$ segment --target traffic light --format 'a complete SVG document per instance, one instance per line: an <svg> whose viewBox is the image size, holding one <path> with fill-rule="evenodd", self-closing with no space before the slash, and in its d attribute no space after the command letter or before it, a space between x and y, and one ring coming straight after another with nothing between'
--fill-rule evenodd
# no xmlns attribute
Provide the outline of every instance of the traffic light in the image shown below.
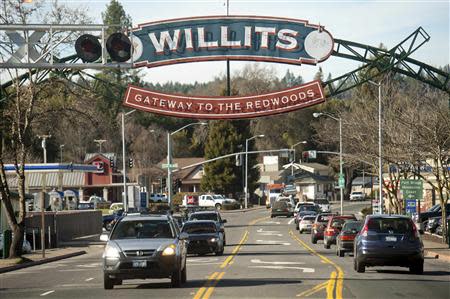
<svg viewBox="0 0 450 299"><path fill-rule="evenodd" d="M308 162L309 158L309 152L307 151L306 151L302 152L303 163L304 162Z"/></svg>
<svg viewBox="0 0 450 299"><path fill-rule="evenodd" d="M165 190L166 186L166 178L161 178L161 189L164 190Z"/></svg>
<svg viewBox="0 0 450 299"><path fill-rule="evenodd" d="M243 160L242 162L243 157L242 159L242 154L237 154L235 157L236 160L235 163L236 166L242 166Z"/></svg>
<svg viewBox="0 0 450 299"><path fill-rule="evenodd" d="M133 168L134 164L134 162L133 158L129 158L128 163L129 164L129 168Z"/></svg>
<svg viewBox="0 0 450 299"><path fill-rule="evenodd" d="M115 168L114 158L112 157L109 158L110 168L113 169Z"/></svg>
<svg viewBox="0 0 450 299"><path fill-rule="evenodd" d="M296 162L294 161L295 159L295 152L294 150L290 150L289 152L288 159L289 157L289 162Z"/></svg>
<svg viewBox="0 0 450 299"><path fill-rule="evenodd" d="M179 188L181 188L182 184L181 179L174 179L173 182L173 191L174 193L178 192Z"/></svg>
<svg viewBox="0 0 450 299"><path fill-rule="evenodd" d="M75 49L78 57L84 62L95 62L101 57L102 53L102 47L98 37L90 34L83 34L76 40L75 45ZM121 62L125 62L129 60L131 56L131 41L125 34L117 32L110 35L106 42L106 49L112 61Z"/></svg>

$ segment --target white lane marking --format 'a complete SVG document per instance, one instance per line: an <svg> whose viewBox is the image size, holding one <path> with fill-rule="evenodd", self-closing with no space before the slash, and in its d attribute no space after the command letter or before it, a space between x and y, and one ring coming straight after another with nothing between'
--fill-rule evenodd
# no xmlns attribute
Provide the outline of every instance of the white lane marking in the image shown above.
<svg viewBox="0 0 450 299"><path fill-rule="evenodd" d="M217 258L206 258L202 259L196 258L188 258L187 261L189 263L207 263L214 262L220 260Z"/></svg>
<svg viewBox="0 0 450 299"><path fill-rule="evenodd" d="M283 236L283 234L269 233L258 233L259 235L266 236L279 236L279 237Z"/></svg>
<svg viewBox="0 0 450 299"><path fill-rule="evenodd" d="M92 278L87 278L85 281L87 282L93 280L95 278L90 277Z"/></svg>
<svg viewBox="0 0 450 299"><path fill-rule="evenodd" d="M224 262L214 262L210 263L189 263L189 266L197 266L210 265L214 265L221 264Z"/></svg>
<svg viewBox="0 0 450 299"><path fill-rule="evenodd" d="M77 265L77 267L84 268L96 268L100 266L102 264L100 263L93 263L89 264Z"/></svg>
<svg viewBox="0 0 450 299"><path fill-rule="evenodd" d="M272 245L283 245L288 246L292 244L288 242L286 242L274 240L255 240L258 242L263 244Z"/></svg>
<svg viewBox="0 0 450 299"><path fill-rule="evenodd" d="M265 231L262 229L258 229L257 232L260 233L264 232L265 233L279 233L279 231Z"/></svg>
<svg viewBox="0 0 450 299"><path fill-rule="evenodd" d="M88 271L91 269L61 269L57 271L62 272L77 272L84 271Z"/></svg>
<svg viewBox="0 0 450 299"><path fill-rule="evenodd" d="M263 222L263 224L280 224L280 222L268 221L267 222Z"/></svg>
<svg viewBox="0 0 450 299"><path fill-rule="evenodd" d="M267 264L281 265L285 265L302 264L306 264L303 262L276 262L278 261L272 262L266 261L262 261L258 259L252 259L251 261L252 263Z"/></svg>
<svg viewBox="0 0 450 299"><path fill-rule="evenodd" d="M50 290L52 291L43 292L45 293L40 294L40 296L46 296L47 295L55 292L55 290Z"/></svg>
<svg viewBox="0 0 450 299"><path fill-rule="evenodd" d="M249 268L257 268L274 269L280 270L283 269L289 269L302 270L304 274L305 273L314 273L316 269L303 267L298 267L280 266L249 266Z"/></svg>
<svg viewBox="0 0 450 299"><path fill-rule="evenodd" d="M293 223L295 219L296 218L292 219L288 222L289 225Z"/></svg>

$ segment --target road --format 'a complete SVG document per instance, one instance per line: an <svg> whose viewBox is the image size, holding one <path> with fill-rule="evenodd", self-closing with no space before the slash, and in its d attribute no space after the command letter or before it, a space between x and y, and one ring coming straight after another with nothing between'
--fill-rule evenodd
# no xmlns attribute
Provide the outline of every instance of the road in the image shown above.
<svg viewBox="0 0 450 299"><path fill-rule="evenodd" d="M330 250L324 249L322 243L312 244L308 234L298 234L290 218L280 218L270 219L268 210L262 209L244 213L224 213L223 218L227 219L226 231L228 244L224 255L219 257L212 255L198 257L193 255L188 258L188 282L179 289L170 288L170 280L142 280L124 281L123 286L117 286L112 290L103 290L101 260L102 246L91 246L87 254L69 259L7 273L0 275L0 298L141 298L145 297L160 298L337 298L450 298L450 265L426 258L424 275L410 275L407 268L395 267L382 267L368 268L366 273L357 273L353 270L352 257L348 256L340 258L335 255L334 247ZM345 210L349 212L357 212L365 203L346 203ZM333 205L333 209L338 209L338 205Z"/></svg>

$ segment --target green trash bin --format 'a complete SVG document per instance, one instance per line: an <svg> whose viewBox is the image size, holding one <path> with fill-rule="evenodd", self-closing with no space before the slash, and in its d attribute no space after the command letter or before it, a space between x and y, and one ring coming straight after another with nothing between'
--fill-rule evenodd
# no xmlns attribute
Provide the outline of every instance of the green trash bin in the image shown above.
<svg viewBox="0 0 450 299"><path fill-rule="evenodd" d="M4 259L9 257L9 253L12 240L12 231L10 230L5 230L3 233L3 242L2 255Z"/></svg>

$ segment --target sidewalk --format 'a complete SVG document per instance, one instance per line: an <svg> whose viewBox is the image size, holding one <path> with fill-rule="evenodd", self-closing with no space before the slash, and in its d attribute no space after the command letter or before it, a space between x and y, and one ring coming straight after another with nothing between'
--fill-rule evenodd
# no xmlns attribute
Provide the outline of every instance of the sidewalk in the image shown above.
<svg viewBox="0 0 450 299"><path fill-rule="evenodd" d="M450 249L448 245L441 242L442 240L436 237L425 234L423 235L422 236L422 240L424 245L425 253L425 257L438 259L445 262L450 263Z"/></svg>

